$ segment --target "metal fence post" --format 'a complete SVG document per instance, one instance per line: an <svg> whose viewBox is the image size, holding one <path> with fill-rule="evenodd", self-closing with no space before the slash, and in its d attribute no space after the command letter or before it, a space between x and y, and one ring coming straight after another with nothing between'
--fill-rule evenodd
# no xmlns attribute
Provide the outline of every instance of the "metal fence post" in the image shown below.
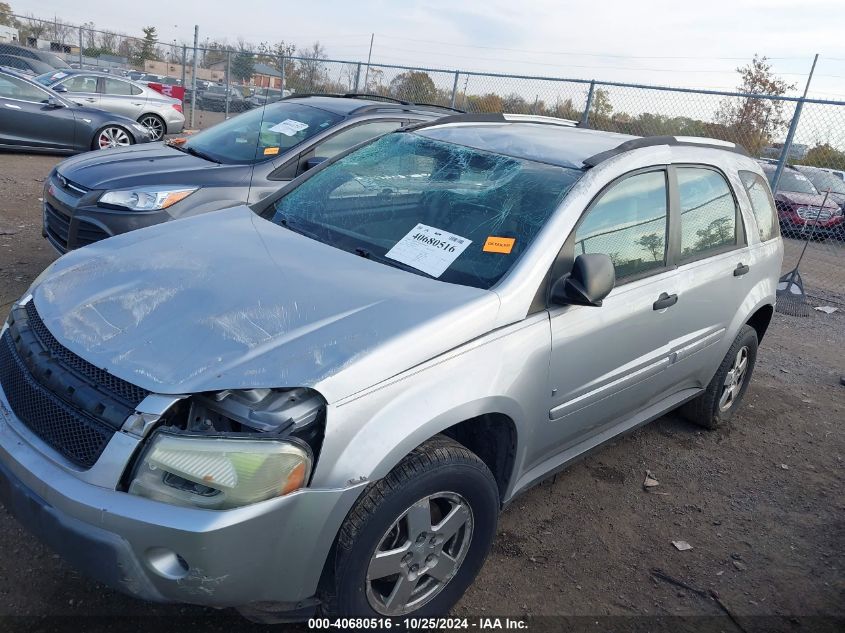
<svg viewBox="0 0 845 633"><path fill-rule="evenodd" d="M782 149L772 181L772 191L776 193L781 175L785 166L798 125L803 107L804 101L802 97L797 103L788 131L786 139L782 147Z"/></svg>
<svg viewBox="0 0 845 633"><path fill-rule="evenodd" d="M591 80L585 107L579 126L580 127L589 128L589 112L591 108L594 94L595 85L595 81Z"/></svg>
<svg viewBox="0 0 845 633"><path fill-rule="evenodd" d="M358 61L357 66L355 80L355 87L354 92L357 93L359 92L359 83L360 79L361 63L359 62Z"/></svg>
<svg viewBox="0 0 845 633"><path fill-rule="evenodd" d="M285 86L286 80L285 66L286 64L285 55L280 55L280 90L283 98L284 96Z"/></svg>
<svg viewBox="0 0 845 633"><path fill-rule="evenodd" d="M181 68L181 84L183 88L186 86L186 74L187 52L187 48L184 43L182 47Z"/></svg>
<svg viewBox="0 0 845 633"><path fill-rule="evenodd" d="M456 101L458 84L460 75L459 71L455 71L454 76L453 88L451 94L450 107L454 109L456 106Z"/></svg>
<svg viewBox="0 0 845 633"><path fill-rule="evenodd" d="M798 124L803 106L807 96L819 55L816 54L806 83L804 92L802 97L798 100L788 132L787 137L782 148L781 156L779 158L775 173L772 182L772 191L776 193L779 185L779 181L785 164L787 160Z"/></svg>
<svg viewBox="0 0 845 633"><path fill-rule="evenodd" d="M225 119L229 118L230 101L232 94L231 79L230 75L231 69L231 50L226 50L226 67L225 82L226 86L225 107Z"/></svg>
<svg viewBox="0 0 845 633"><path fill-rule="evenodd" d="M79 52L78 56L80 68L82 68L83 62L83 29L80 25L79 30Z"/></svg>
<svg viewBox="0 0 845 633"><path fill-rule="evenodd" d="M194 34L194 47L192 65L192 82L191 105L190 128L194 129L196 105L197 85L197 78L198 34L198 25L195 25Z"/></svg>

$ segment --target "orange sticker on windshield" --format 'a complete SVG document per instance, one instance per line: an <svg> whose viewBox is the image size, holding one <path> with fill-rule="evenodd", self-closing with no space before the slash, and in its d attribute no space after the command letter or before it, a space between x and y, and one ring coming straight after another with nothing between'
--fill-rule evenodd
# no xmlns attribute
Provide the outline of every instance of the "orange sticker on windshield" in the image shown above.
<svg viewBox="0 0 845 633"><path fill-rule="evenodd" d="M483 251L486 252L508 254L512 251L516 238L488 236L488 237L483 247Z"/></svg>
<svg viewBox="0 0 845 633"><path fill-rule="evenodd" d="M279 147L266 147L264 150L264 155L275 155L279 153L280 149Z"/></svg>

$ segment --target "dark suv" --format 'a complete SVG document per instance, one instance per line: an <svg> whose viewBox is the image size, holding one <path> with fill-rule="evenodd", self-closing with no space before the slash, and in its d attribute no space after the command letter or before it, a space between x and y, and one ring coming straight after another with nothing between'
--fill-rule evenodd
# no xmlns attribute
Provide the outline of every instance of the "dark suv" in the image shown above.
<svg viewBox="0 0 845 633"><path fill-rule="evenodd" d="M113 235L171 220L258 200L276 191L284 184L312 166L355 145L411 123L434 120L450 111L444 108L382 101L353 95L340 96L311 95L284 99L265 107L254 109L187 138L112 151L106 156L88 154L61 162L46 179L43 200L43 234L61 253Z"/></svg>

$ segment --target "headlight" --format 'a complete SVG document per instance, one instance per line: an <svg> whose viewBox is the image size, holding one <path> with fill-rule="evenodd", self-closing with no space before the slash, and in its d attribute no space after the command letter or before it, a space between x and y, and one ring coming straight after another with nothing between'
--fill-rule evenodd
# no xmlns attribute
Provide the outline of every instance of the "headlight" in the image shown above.
<svg viewBox="0 0 845 633"><path fill-rule="evenodd" d="M191 435L180 435L160 432L154 438L143 458L129 489L130 493L177 505L216 510L235 508L287 494L304 486L309 478L312 460L308 449L294 442L263 438L206 437Z"/></svg>
<svg viewBox="0 0 845 633"><path fill-rule="evenodd" d="M119 207L137 211L149 211L165 209L182 200L197 190L197 187L181 187L168 189L154 188L144 188L110 191L102 195L98 200L98 204L105 206Z"/></svg>

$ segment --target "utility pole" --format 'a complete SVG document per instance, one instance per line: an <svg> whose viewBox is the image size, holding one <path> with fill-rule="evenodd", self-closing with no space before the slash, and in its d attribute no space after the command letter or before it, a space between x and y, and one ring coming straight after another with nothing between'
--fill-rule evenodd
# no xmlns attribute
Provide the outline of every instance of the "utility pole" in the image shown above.
<svg viewBox="0 0 845 633"><path fill-rule="evenodd" d="M80 69L82 69L83 63L83 28L81 25L79 28L79 53L78 57Z"/></svg>
<svg viewBox="0 0 845 633"><path fill-rule="evenodd" d="M364 92L367 92L367 88L368 74L371 60L374 38L374 33L371 34L371 39L368 56L367 63L367 67L365 72L364 85Z"/></svg>
<svg viewBox="0 0 845 633"><path fill-rule="evenodd" d="M814 58L806 84L802 98L797 102L794 114L787 134L772 182L772 192L777 193L779 182L793 142L804 103L806 99L814 72L819 56L818 52Z"/></svg>
<svg viewBox="0 0 845 633"><path fill-rule="evenodd" d="M193 130L195 122L196 99L197 89L197 72L198 40L198 25L195 25L194 32L194 45L192 65L192 81L190 126Z"/></svg>

